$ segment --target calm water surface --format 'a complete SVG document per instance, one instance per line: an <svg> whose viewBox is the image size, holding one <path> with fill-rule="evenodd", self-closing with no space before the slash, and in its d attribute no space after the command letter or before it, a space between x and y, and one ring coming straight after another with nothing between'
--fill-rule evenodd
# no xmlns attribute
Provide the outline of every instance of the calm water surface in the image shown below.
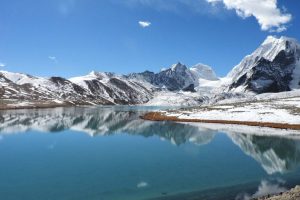
<svg viewBox="0 0 300 200"><path fill-rule="evenodd" d="M87 199L96 200L164 200L207 199L211 200L226 199L235 199L240 200L269 193L281 191L300 183L300 140L296 137L284 137L249 135L243 133L221 132L204 128L200 125L165 122L151 122L138 119L141 114L152 108L134 107L98 107L94 108L65 108L36 110L0 111L0 199L11 200L44 200L48 199L67 200Z"/></svg>

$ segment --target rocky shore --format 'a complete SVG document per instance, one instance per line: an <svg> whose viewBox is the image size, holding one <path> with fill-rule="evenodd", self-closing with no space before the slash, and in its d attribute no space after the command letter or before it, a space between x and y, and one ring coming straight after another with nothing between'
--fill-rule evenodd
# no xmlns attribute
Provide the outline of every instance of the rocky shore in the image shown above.
<svg viewBox="0 0 300 200"><path fill-rule="evenodd" d="M296 186L296 187L284 193L277 195L269 197L263 197L255 199L252 200L300 200L300 186Z"/></svg>

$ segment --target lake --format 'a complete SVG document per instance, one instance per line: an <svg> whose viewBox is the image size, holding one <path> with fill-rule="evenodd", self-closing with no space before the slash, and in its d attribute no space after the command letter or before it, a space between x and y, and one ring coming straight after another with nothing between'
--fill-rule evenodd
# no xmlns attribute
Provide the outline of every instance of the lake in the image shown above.
<svg viewBox="0 0 300 200"><path fill-rule="evenodd" d="M239 131L214 130L200 124L195 124L168 122L157 122L145 121L139 118L143 113L159 108L153 107L129 107L116 106L112 107L87 107L0 111L0 199L11 200L75 200L80 199L103 200L194 200L201 199L216 200L223 199L244 200L269 193L280 192L292 187L300 183L300 137L294 135L278 136L266 135L262 136L259 131L255 134L249 134Z"/></svg>

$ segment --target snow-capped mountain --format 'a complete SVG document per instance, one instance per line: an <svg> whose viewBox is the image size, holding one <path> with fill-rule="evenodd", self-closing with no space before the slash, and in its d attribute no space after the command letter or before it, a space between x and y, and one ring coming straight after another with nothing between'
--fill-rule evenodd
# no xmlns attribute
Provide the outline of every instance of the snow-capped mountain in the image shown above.
<svg viewBox="0 0 300 200"><path fill-rule="evenodd" d="M92 72L88 75L67 79L60 77L43 78L20 73L15 73L4 71L0 71L0 100L5 102L13 100L17 100L22 103L25 100L60 102L70 104L121 104L131 105L136 104L161 105L196 105L204 103L213 103L230 98L248 98L249 95L274 92L273 93L300 89L300 44L294 39L285 37L277 38L270 35L253 53L247 56L224 78L218 78L212 68L203 64L198 64L190 68L183 64L179 63L175 64L168 68L163 69L157 73L147 71L140 73L132 73L128 75L120 75L112 73L96 72Z"/></svg>
<svg viewBox="0 0 300 200"><path fill-rule="evenodd" d="M195 78L189 69L184 65L180 63L179 63L172 65L171 68L162 71L155 75L154 84L160 86L160 87L164 87L171 91L181 90L180 89L188 91L194 91L194 88L196 80Z"/></svg>
<svg viewBox="0 0 300 200"><path fill-rule="evenodd" d="M219 79L211 67L207 65L200 63L197 64L190 68L190 70L195 78L199 80L199 79L203 79L212 81L216 81L219 80Z"/></svg>
<svg viewBox="0 0 300 200"><path fill-rule="evenodd" d="M138 77L146 82L148 82L153 85L159 88L166 89L170 91L177 91L181 90L188 91L194 91L195 84L197 84L197 80L196 78L190 69L189 69L184 65L180 63L178 63L173 65L169 68L161 70L159 73L148 72L148 71L141 73L134 73L129 75L129 77L133 78L137 78Z"/></svg>
<svg viewBox="0 0 300 200"><path fill-rule="evenodd" d="M65 102L73 104L120 104L124 105L142 104L147 102L155 97L155 93L163 91L173 93L181 91L195 92L195 86L199 86L199 80L206 80L205 77L212 80L217 79L211 68L205 65L198 65L190 69L180 63L173 65L169 68L157 73L146 71L142 73L134 73L127 75L118 75L113 73L95 72L94 71L87 75L68 79L60 77L52 77L48 78L38 77L20 73L15 73L4 71L0 71L0 99L30 100L50 100L54 102ZM199 101L195 100L193 104Z"/></svg>
<svg viewBox="0 0 300 200"><path fill-rule="evenodd" d="M277 38L270 35L261 45L259 48L255 50L252 54L247 56L228 74L227 78L232 80L229 86L229 91L239 92L250 91L256 93L277 92L288 91L300 88L300 45L295 39L284 37Z"/></svg>
<svg viewBox="0 0 300 200"><path fill-rule="evenodd" d="M42 78L20 73L15 73L4 71L0 71L1 99L12 99L35 100L60 99L68 100L72 101L74 100L87 99L94 99L94 97L89 95L84 89L66 79L59 77ZM103 103L106 101L99 99L99 103Z"/></svg>
<svg viewBox="0 0 300 200"><path fill-rule="evenodd" d="M166 69L164 69L157 73L147 71L140 73L134 73L127 75L118 75L111 73L106 73L92 72L86 76L70 78L69 80L87 90L90 94L102 97L115 104L140 104L145 103L154 98L155 99L160 97L163 90L163 94L176 94L180 91L185 92L196 92L196 87L198 88L202 81L218 81L214 71L208 65L199 64L191 68L187 68L184 64L178 63ZM195 104L199 103L199 95L191 95L190 100ZM172 95L168 97L174 96Z"/></svg>
<svg viewBox="0 0 300 200"><path fill-rule="evenodd" d="M152 98L152 93L155 88L151 85L142 80L114 74L112 73L108 73L92 72L86 76L70 78L69 81L81 87L91 95L96 97L100 96L113 104L139 104L144 103L148 101Z"/></svg>

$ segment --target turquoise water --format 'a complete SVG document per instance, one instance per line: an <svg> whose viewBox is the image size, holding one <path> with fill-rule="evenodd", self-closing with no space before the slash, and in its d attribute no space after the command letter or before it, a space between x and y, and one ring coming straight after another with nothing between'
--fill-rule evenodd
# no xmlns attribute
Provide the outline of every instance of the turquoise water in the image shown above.
<svg viewBox="0 0 300 200"><path fill-rule="evenodd" d="M248 135L241 133L234 133L220 132L202 128L197 125L166 122L155 122L143 121L139 117L150 108L138 107L102 107L90 108L66 108L34 110L4 111L0 112L0 199L11 200L69 199L114 200L167 199L165 200L183 199L246 199L251 196L284 190L300 183L300 172L299 168L300 154L300 139L292 137L283 137Z"/></svg>

